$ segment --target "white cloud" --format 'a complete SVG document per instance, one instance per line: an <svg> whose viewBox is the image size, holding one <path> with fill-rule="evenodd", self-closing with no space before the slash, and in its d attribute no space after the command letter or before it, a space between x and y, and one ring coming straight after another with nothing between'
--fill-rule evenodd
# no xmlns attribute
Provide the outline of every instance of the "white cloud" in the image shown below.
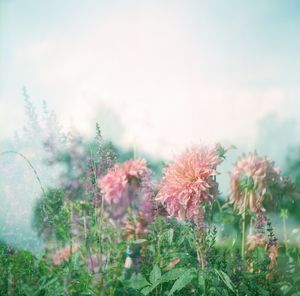
<svg viewBox="0 0 300 296"><path fill-rule="evenodd" d="M80 1L49 1L45 5L39 0L7 1L7 7L3 4L0 49L1 53L0 94L0 140L12 134L14 129L19 129L23 121L22 86L26 86L35 105L40 105L41 100L46 100L49 106L57 111L59 119L67 128L71 124L83 133L91 135L94 131L94 119L104 121L107 132L115 132L113 139L124 146L139 148L155 155L169 158L186 146L201 141L210 142L221 141L241 147L231 152L221 172L227 172L238 155L245 150L254 150L261 139L269 141L260 145L263 152L283 160L286 147L297 142L290 138L289 129L294 120L283 124L285 118L294 117L299 126L299 60L297 21L293 18L287 17L276 23L281 13L286 14L286 4L279 8L277 4L247 5L243 2L205 1L129 1ZM274 123L279 131L267 135L257 130L257 123L268 114L274 112L281 118L274 117L269 127ZM27 209L31 207L32 192L20 196L19 205L26 203ZM221 188L226 194L227 175L223 174L221 178ZM15 204L6 203L9 218ZM28 215L24 225L31 232ZM290 137L298 138L294 128ZM276 19L271 18L275 10ZM96 118L104 114L105 119ZM106 108L112 108L112 115ZM123 129L118 131L120 123ZM25 230L19 232L19 238Z"/></svg>
<svg viewBox="0 0 300 296"><path fill-rule="evenodd" d="M187 9L181 11L182 6L178 4L170 10L155 9L146 5L110 11L107 15L92 19L86 22L78 21L71 31L67 30L56 38L47 36L38 38L15 50L14 63L15 85L26 85L33 97L47 100L58 111L59 117L67 127L72 122L81 132L92 134L94 125L91 121L96 115L103 104L110 107L120 118L125 130L118 143L129 146L134 145L148 152L157 154L165 157L191 143L199 141L214 141L225 140L234 142L239 138L246 138L250 147L255 142L256 122L268 113L281 111L286 95L285 86L277 86L271 83L261 87L251 85L256 74L261 80L274 70L268 62L265 67L260 64L260 73L243 72L243 65L234 65L232 71L228 67L234 58L227 49L218 44L214 27L205 26L205 22L201 20L199 28L191 26L191 12Z"/></svg>

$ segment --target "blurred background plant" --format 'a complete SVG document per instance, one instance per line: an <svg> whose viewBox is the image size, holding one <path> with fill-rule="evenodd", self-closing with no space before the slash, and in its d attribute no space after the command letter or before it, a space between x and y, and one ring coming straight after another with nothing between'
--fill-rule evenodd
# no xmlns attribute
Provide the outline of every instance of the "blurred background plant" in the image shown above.
<svg viewBox="0 0 300 296"><path fill-rule="evenodd" d="M129 207L125 214L127 218L121 224L113 218L109 203L105 202L97 181L114 169L114 165L136 157L136 151L124 151L102 139L100 127L97 123L95 139L87 140L74 133L65 135L62 131L54 113L49 111L44 103L44 114L40 122L33 106L25 92L25 103L28 122L23 133L15 138L8 149L21 152L27 157L40 178L44 194L30 167L15 156L2 155L1 184L4 208L9 205L16 209L13 197L26 189L36 205L26 215L18 218L25 221L31 216L32 238L21 228L9 228L10 216L1 214L7 221L1 229L1 238L6 241L0 245L0 289L5 295L203 295L299 295L300 272L300 259L299 218L295 209L300 206L296 166L289 156L286 173L280 186L273 188L275 202L263 204L271 221L266 229L269 240L268 246L262 241L244 251L245 259L241 253L240 218L229 203L226 196L219 191L213 204L209 207L205 221L209 226L203 238L195 223L168 218L165 210L157 202L153 208L153 218L146 223L138 207ZM161 176L164 162L139 154L145 158L153 173L154 184ZM205 256L205 263L199 268L198 247ZM287 178L288 172L295 178L295 184ZM278 239L278 248L272 249L272 243ZM138 189L138 182L133 184L133 191ZM11 239L22 235L18 242ZM32 184L31 188L24 188L24 184ZM249 212L248 222L252 219Z"/></svg>

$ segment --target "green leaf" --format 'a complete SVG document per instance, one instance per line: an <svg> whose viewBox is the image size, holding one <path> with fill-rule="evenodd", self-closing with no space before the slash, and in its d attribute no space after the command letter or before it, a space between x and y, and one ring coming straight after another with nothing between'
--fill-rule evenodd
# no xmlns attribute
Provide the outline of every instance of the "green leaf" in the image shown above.
<svg viewBox="0 0 300 296"><path fill-rule="evenodd" d="M203 274L204 273L199 272L198 277L198 285L203 289L204 289L205 283L205 278Z"/></svg>
<svg viewBox="0 0 300 296"><path fill-rule="evenodd" d="M174 293L175 292L180 290L190 283L196 276L195 270L194 269L190 269L188 270L176 280L170 291L168 295L173 295Z"/></svg>
<svg viewBox="0 0 300 296"><path fill-rule="evenodd" d="M163 275L161 278L161 282L165 282L172 281L177 279L184 274L187 270L186 268L177 268L173 269L164 274Z"/></svg>
<svg viewBox="0 0 300 296"><path fill-rule="evenodd" d="M173 230L172 228L168 230L167 235L169 245L171 245L173 241L174 232L174 228Z"/></svg>
<svg viewBox="0 0 300 296"><path fill-rule="evenodd" d="M283 295L287 295L292 289L292 286L289 284L285 284L287 285L283 285L281 288L281 292L282 290Z"/></svg>
<svg viewBox="0 0 300 296"><path fill-rule="evenodd" d="M154 285L146 287L141 290L141 293L144 295L149 295L147 294L151 293L151 291L157 287L160 282L155 283Z"/></svg>
<svg viewBox="0 0 300 296"><path fill-rule="evenodd" d="M132 242L134 244L141 244L147 241L146 239L138 239Z"/></svg>
<svg viewBox="0 0 300 296"><path fill-rule="evenodd" d="M152 270L150 274L150 275L149 279L152 284L153 284L160 280L161 278L161 272L160 268L156 265L155 265Z"/></svg>
<svg viewBox="0 0 300 296"><path fill-rule="evenodd" d="M215 269L216 274L217 274L224 283L231 291L235 293L235 290L232 282L228 275L224 272L220 270L221 271L219 271Z"/></svg>
<svg viewBox="0 0 300 296"><path fill-rule="evenodd" d="M147 295L158 286L161 282L159 279L158 281L157 281L150 286L148 286L142 289L141 292L143 295Z"/></svg>
<svg viewBox="0 0 300 296"><path fill-rule="evenodd" d="M185 235L181 235L178 239L177 244L179 246L181 246L184 242L186 238Z"/></svg>
<svg viewBox="0 0 300 296"><path fill-rule="evenodd" d="M130 282L130 287L137 290L141 289L149 285L151 285L150 284L142 274L135 274L131 277Z"/></svg>

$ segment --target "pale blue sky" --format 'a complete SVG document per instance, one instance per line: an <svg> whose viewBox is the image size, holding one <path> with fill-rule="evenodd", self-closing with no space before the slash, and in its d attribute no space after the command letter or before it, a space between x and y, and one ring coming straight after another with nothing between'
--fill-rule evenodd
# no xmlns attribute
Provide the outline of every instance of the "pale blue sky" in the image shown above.
<svg viewBox="0 0 300 296"><path fill-rule="evenodd" d="M60 119L66 127L74 124L82 133L92 134L95 120L108 108L118 117L123 128L122 134L112 136L120 145L135 146L150 153L168 157L185 146L200 141L226 141L252 150L256 146L258 131L258 122L270 114L277 114L279 122L295 118L295 124L299 125L300 51L300 2L296 0L274 1L82 1L0 0L0 7L0 109L0 139L9 136L23 121L22 87L26 86L33 101L39 106L44 99L56 110ZM115 123L102 118L109 132L109 125ZM294 137L285 146L297 142Z"/></svg>

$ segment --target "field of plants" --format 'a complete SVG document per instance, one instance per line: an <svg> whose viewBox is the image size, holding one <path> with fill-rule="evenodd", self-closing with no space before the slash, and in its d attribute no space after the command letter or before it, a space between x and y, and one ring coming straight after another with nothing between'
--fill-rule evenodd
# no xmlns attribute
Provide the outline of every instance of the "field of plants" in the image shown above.
<svg viewBox="0 0 300 296"><path fill-rule="evenodd" d="M136 156L136 151L125 151L102 139L101 128L97 123L94 140L87 140L76 134L63 134L53 113L46 110L41 123L31 103L27 99L26 106L29 124L9 150L1 151L1 167L9 166L10 158L18 158L26 164L31 173L31 182L39 184L41 194L34 207L32 225L43 243L43 251L38 253L12 246L4 241L0 243L0 295L56 296L69 295L101 295L105 296L164 295L284 295L293 296L300 295L300 230L299 226L300 203L299 196L300 174L299 155L288 159L288 168L283 171L269 158L254 151L240 155L230 169L229 195L220 192L218 181L220 174L218 168L235 148L201 143L186 149L166 163L147 157ZM60 166L56 186L46 186L27 147L38 139L47 156L45 160L48 175ZM293 217L298 225L289 227L288 217Z"/></svg>

